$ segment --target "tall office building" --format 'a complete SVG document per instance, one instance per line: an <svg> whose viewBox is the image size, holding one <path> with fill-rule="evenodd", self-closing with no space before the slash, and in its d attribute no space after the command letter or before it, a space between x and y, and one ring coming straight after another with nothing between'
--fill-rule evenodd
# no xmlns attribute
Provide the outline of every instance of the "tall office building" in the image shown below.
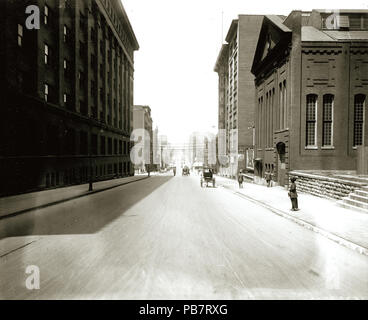
<svg viewBox="0 0 368 320"><path fill-rule="evenodd" d="M254 98L255 94L254 77L251 71L252 63L263 19L263 15L239 15L237 19L233 20L229 29L226 39L227 43L222 45L214 70L219 74L219 119L218 128L225 130L226 134L225 150L220 151L228 156L229 161L227 165L222 165L219 169L222 174L230 176L235 176L240 169L246 169L246 163L252 163L252 161L246 161L246 156L252 154L254 145L253 141L254 113Z"/></svg>
<svg viewBox="0 0 368 320"><path fill-rule="evenodd" d="M134 77L134 52L140 48L121 1L117 0L86 0L82 1L60 0L15 1L6 0L0 2L0 40L2 44L0 51L0 90L2 99L0 114L0 194L16 193L39 189L68 185L134 174L129 155L132 124L133 89ZM30 16L25 13L27 5L37 5L40 11L40 29L27 30L26 19ZM33 12L37 20L37 10Z"/></svg>

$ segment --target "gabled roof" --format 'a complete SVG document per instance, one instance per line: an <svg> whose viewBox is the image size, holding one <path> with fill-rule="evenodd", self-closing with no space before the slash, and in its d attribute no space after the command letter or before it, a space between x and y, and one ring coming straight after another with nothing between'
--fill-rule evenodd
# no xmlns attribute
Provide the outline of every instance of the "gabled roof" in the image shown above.
<svg viewBox="0 0 368 320"><path fill-rule="evenodd" d="M291 31L287 26L283 24L283 21L286 19L282 19L280 16L276 15L266 15L265 17L278 27L278 28L284 32L291 32Z"/></svg>
<svg viewBox="0 0 368 320"><path fill-rule="evenodd" d="M283 24L283 18L279 16L275 15L268 15L264 17L261 29L259 36L256 50L251 71L254 74L256 74L261 65L267 64L271 60L278 54L283 51L279 49L281 49L288 45L288 44L291 39L292 30Z"/></svg>

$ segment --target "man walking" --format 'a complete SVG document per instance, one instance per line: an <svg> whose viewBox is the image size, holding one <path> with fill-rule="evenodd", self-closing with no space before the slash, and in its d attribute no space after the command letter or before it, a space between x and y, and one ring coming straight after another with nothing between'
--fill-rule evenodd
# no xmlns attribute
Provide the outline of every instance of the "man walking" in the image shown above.
<svg viewBox="0 0 368 320"><path fill-rule="evenodd" d="M238 178L239 188L243 188L243 185L244 177L241 169L238 175Z"/></svg>
<svg viewBox="0 0 368 320"><path fill-rule="evenodd" d="M272 177L272 175L270 171L268 170L267 170L265 175L265 179L267 183L267 187L271 187Z"/></svg>

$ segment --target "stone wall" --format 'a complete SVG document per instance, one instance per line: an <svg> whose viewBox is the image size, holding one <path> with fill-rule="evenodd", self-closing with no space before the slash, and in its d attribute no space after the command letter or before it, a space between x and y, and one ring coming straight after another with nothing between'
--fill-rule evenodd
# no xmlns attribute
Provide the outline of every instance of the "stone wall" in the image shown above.
<svg viewBox="0 0 368 320"><path fill-rule="evenodd" d="M293 172L289 172L289 178L293 177L293 176L297 177L297 191L311 194L320 197L339 200L347 196L355 190L367 185L366 183L362 183L324 176L320 176L316 175L292 171Z"/></svg>

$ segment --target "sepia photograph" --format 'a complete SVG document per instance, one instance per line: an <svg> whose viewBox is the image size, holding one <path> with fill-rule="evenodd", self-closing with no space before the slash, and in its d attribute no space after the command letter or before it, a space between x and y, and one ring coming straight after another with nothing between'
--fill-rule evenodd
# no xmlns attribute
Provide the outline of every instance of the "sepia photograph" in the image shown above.
<svg viewBox="0 0 368 320"><path fill-rule="evenodd" d="M0 0L0 301L27 300L88 300L141 301L134 308L136 319L146 320L181 317L202 319L241 319L231 317L231 302L255 300L368 300L368 2L364 0L338 1L197 0Z"/></svg>

